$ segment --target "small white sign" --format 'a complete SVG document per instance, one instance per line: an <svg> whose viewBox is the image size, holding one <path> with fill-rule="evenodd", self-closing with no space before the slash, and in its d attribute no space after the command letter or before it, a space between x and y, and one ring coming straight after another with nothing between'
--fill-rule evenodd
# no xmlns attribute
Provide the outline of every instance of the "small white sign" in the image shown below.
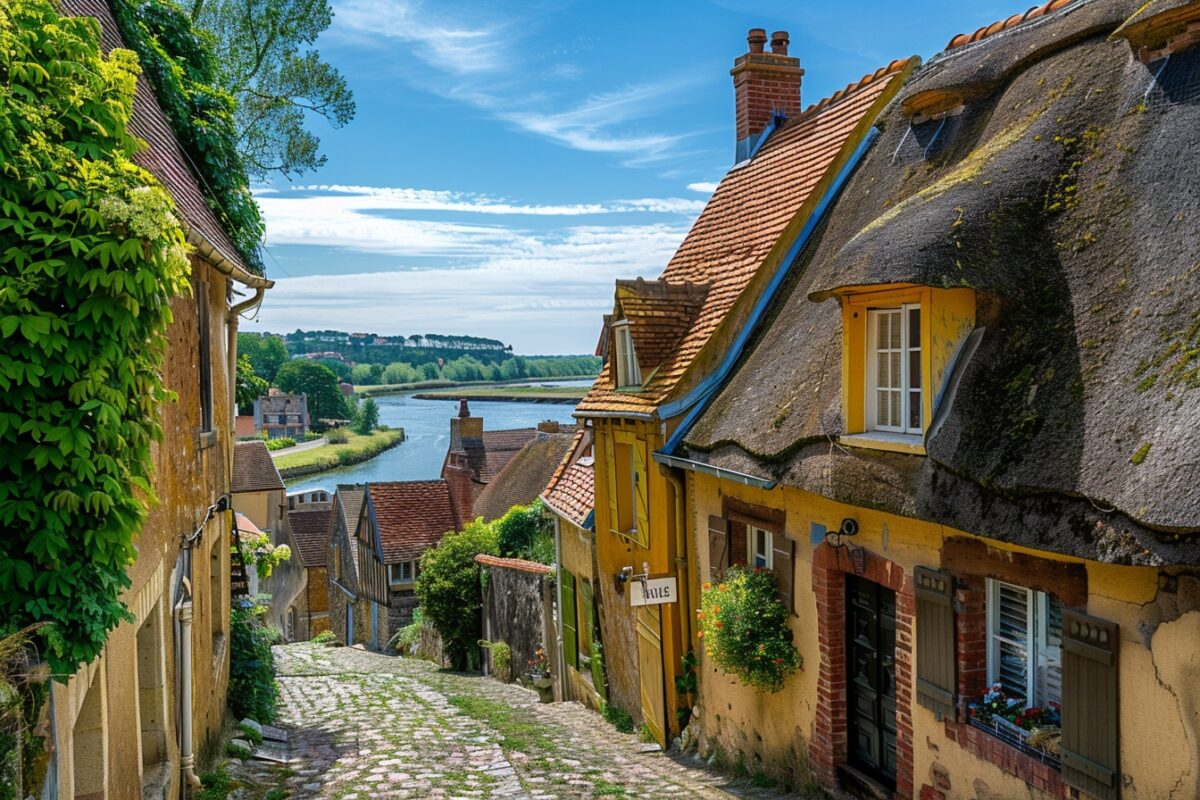
<svg viewBox="0 0 1200 800"><path fill-rule="evenodd" d="M677 602L677 581L675 577L647 579L644 583L637 579L630 580L630 601L632 607L663 604Z"/></svg>

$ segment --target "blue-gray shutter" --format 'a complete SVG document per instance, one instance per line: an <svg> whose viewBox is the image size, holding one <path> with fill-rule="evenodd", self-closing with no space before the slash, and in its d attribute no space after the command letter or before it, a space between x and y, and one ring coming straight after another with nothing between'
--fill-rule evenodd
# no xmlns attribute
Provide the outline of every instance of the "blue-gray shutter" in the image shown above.
<svg viewBox="0 0 1200 800"><path fill-rule="evenodd" d="M925 567L915 567L914 582L916 606L916 694L918 703L950 719L954 719L956 710L956 683L955 620L952 602L954 587L953 576Z"/></svg>
<svg viewBox="0 0 1200 800"><path fill-rule="evenodd" d="M1118 715L1118 652L1119 628L1117 624L1065 609L1063 613L1062 736L1060 749L1063 781L1098 800L1116 800L1120 792Z"/></svg>

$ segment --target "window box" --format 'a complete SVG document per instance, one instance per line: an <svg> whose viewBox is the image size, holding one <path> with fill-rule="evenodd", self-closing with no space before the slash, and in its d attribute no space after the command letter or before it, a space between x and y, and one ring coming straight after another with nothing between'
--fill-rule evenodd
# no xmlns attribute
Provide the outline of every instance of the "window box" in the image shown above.
<svg viewBox="0 0 1200 800"><path fill-rule="evenodd" d="M1023 753L1036 759L1040 762L1057 770L1061 770L1061 763L1057 757L1057 752L1051 752L1048 746L1036 746L1029 743L1029 739L1034 735L1034 731L1027 730L1000 717L993 717L987 721L983 721L975 717L970 717L968 722L972 727L982 730L1008 744Z"/></svg>

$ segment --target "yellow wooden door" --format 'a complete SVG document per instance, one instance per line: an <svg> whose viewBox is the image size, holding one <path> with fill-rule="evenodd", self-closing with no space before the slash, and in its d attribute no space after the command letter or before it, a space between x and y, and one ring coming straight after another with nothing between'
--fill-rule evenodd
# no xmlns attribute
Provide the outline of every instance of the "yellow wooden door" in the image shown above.
<svg viewBox="0 0 1200 800"><path fill-rule="evenodd" d="M638 656L641 708L644 721L654 739L665 748L665 704L660 605L637 607Z"/></svg>

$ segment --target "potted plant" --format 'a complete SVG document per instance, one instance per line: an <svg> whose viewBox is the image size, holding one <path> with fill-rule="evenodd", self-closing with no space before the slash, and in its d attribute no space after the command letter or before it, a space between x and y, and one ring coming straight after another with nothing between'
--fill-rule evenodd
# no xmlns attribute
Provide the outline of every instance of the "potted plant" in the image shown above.
<svg viewBox="0 0 1200 800"><path fill-rule="evenodd" d="M537 690L540 702L545 703L553 702L553 680L551 676L548 659L543 648L539 647L535 652L535 658L528 660L529 668L528 673L531 679L533 687Z"/></svg>

